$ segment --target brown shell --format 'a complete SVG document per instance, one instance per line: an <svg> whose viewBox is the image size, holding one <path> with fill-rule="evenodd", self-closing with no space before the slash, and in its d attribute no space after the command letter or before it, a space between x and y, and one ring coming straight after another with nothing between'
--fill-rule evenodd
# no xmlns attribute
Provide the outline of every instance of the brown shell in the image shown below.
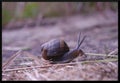
<svg viewBox="0 0 120 83"><path fill-rule="evenodd" d="M58 39L54 39L46 43L41 46L42 56L45 60L55 59L60 57L64 55L65 53L69 51L69 47L68 46L65 42L64 40Z"/></svg>

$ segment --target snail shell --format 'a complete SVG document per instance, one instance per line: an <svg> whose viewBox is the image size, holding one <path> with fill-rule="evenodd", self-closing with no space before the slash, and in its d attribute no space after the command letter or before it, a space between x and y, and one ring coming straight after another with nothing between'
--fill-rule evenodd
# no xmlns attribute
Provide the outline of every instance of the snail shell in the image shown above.
<svg viewBox="0 0 120 83"><path fill-rule="evenodd" d="M54 39L46 43L41 46L42 57L46 60L52 60L58 58L62 56L67 52L69 51L69 48L65 41L61 39Z"/></svg>

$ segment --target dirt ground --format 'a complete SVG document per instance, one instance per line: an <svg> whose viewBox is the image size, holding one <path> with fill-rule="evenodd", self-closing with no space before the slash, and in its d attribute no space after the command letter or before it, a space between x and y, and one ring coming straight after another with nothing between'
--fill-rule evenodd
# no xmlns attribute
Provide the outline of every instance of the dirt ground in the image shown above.
<svg viewBox="0 0 120 83"><path fill-rule="evenodd" d="M26 51L36 56L40 56L40 46L44 43L52 39L58 38L62 38L67 42L68 46L72 49L77 45L77 40L79 32L82 32L82 35L86 35L87 36L85 40L81 46L81 49L86 53L91 53L104 54L109 53L114 50L117 49L118 49L118 17L116 13L110 12L106 12L107 18L100 14L96 14L87 16L82 16L78 15L64 18L65 17L57 18L47 18L43 20L43 24L35 26L31 26L33 27L27 25L20 29L8 30L3 30L2 33L2 62L4 63L6 60L7 59L14 54L21 48L28 48ZM50 72L48 73L43 72L45 71L39 70L39 72L41 72L50 79L47 80L51 79L56 80L118 80L118 61L114 61L116 62L110 62L96 63L96 62L92 64L91 63L83 65L80 64L76 66L66 66L58 68L57 68L55 72L53 67L52 70L47 72ZM103 59L103 57L93 56L87 56L87 60L91 59L91 60L96 58L97 59ZM63 73L67 72L67 74L65 74L62 78L62 75L55 78L56 74L60 75L59 71L60 72ZM73 78L72 76L69 76L69 74L73 74ZM50 76L50 75L54 77L54 79L48 76ZM81 59L82 58L78 57L78 62L80 58ZM42 79L40 80L46 80L44 79L40 78ZM9 80L11 79L7 79L5 80ZM76 72L80 71L79 72L79 73Z"/></svg>

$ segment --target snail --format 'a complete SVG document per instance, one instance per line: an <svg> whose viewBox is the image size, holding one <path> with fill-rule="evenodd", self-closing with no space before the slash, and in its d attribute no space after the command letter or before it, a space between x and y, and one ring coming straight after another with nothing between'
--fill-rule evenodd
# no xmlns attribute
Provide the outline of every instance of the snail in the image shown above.
<svg viewBox="0 0 120 83"><path fill-rule="evenodd" d="M80 48L80 47L84 40L86 36L85 35L81 41L80 42L80 38L81 32L78 37L78 42L77 46L73 49L70 50L67 44L64 40L60 39L55 39L51 40L46 43L45 42L42 46L41 44L41 53L42 57L46 60L48 60L52 63L66 63L70 62L75 58L80 55L80 56L84 55L84 53Z"/></svg>

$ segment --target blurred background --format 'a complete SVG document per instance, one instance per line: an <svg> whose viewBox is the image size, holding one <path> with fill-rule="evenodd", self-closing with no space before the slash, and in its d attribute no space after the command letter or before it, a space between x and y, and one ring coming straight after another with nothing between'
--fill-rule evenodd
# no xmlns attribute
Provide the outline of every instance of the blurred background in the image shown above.
<svg viewBox="0 0 120 83"><path fill-rule="evenodd" d="M30 52L32 52L39 55L40 45L52 39L57 38L63 38L67 42L70 47L71 48L75 47L77 39L78 33L82 32L83 35L87 35L88 36L86 39L85 43L82 48L89 52L104 53L105 53L105 48L109 48L111 50L116 48L117 47L118 25L117 27L118 19L118 2L2 2L2 30L3 28L2 35L2 41L3 49L7 47L11 47L10 48L9 50L13 49L13 46L18 48L21 47L27 47L33 50ZM26 42L23 41L25 40Z"/></svg>
<svg viewBox="0 0 120 83"><path fill-rule="evenodd" d="M86 15L93 14L97 12L101 13L106 10L109 10L115 12L119 9L116 8L118 7L118 3L116 2L2 2L2 23L3 27L9 23L14 20L14 21L18 20L16 21L23 21L27 19L36 19L41 17L44 16L45 18L50 17L59 17L63 16L80 15Z"/></svg>

